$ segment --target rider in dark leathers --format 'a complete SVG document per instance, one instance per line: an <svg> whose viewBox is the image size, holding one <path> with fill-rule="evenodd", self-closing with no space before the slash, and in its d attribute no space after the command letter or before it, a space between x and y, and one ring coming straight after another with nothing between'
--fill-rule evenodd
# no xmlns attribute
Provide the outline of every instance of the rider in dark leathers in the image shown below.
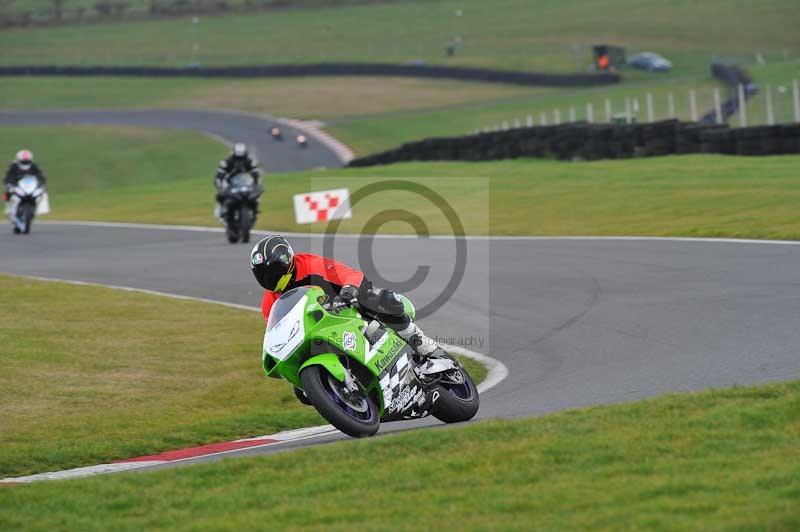
<svg viewBox="0 0 800 532"><path fill-rule="evenodd" d="M15 160L9 166L6 172L4 180L4 187L6 195L4 198L8 202L7 192L14 188L22 177L26 175L33 175L37 177L42 185L46 185L46 178L39 166L33 162L33 153L24 149L17 152Z"/></svg>
<svg viewBox="0 0 800 532"><path fill-rule="evenodd" d="M42 186L46 185L46 177L38 165L33 162L33 155L31 150L23 149L17 152L15 159L7 169L4 180L3 200L8 203L11 199L11 192L17 185L20 179L27 175L31 175L36 176ZM9 217L12 221L13 229L15 233L19 233L21 229L13 222L14 212L17 208L12 204L6 208Z"/></svg>

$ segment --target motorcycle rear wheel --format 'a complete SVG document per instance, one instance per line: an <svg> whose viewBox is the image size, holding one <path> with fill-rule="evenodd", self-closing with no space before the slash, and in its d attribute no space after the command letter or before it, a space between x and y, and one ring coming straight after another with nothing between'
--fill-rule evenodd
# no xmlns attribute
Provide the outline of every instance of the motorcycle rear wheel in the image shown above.
<svg viewBox="0 0 800 532"><path fill-rule="evenodd" d="M300 375L303 386L303 391L316 409L325 419L342 432L356 438L372 436L379 430L380 420L377 407L361 387L361 396L354 398L346 398L343 384L333 378L325 368L317 365L312 365L303 370Z"/></svg>
<svg viewBox="0 0 800 532"><path fill-rule="evenodd" d="M432 415L444 423L454 423L468 421L476 415L480 405L479 391L465 369L460 367L446 373L441 380L432 387L433 393L438 394L432 410Z"/></svg>

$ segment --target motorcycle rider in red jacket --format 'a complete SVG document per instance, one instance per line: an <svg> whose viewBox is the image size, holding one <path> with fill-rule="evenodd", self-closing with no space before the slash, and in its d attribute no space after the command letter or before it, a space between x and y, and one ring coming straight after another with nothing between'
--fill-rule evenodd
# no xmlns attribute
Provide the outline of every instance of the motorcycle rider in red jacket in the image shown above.
<svg viewBox="0 0 800 532"><path fill-rule="evenodd" d="M373 288L362 272L329 258L307 253L295 253L286 239L277 235L267 237L259 241L251 252L251 269L258 283L266 289L262 301L262 314L267 321L273 304L283 292L300 286L315 285L321 287L329 297L348 302L357 300L360 305L374 314L409 344L422 359L427 358L439 348L435 341L425 335L406 313L402 302L394 291Z"/></svg>

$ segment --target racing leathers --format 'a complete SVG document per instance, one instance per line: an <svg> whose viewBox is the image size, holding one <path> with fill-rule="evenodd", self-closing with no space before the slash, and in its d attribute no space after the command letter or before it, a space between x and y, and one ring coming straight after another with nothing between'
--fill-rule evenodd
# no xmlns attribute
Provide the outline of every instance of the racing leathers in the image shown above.
<svg viewBox="0 0 800 532"><path fill-rule="evenodd" d="M34 175L39 181L43 187L46 183L46 179L43 173L37 164L31 161L27 169L22 168L18 162L14 161L10 165L6 172L4 180L4 189L5 194L4 199L8 202L8 192L16 186L20 179L26 175Z"/></svg>
<svg viewBox="0 0 800 532"><path fill-rule="evenodd" d="M330 298L338 297L346 301L356 299L362 309L366 310L395 331L422 357L430 356L438 347L435 341L426 336L406 313L402 302L394 291L374 288L362 272L334 260L313 254L297 253L294 257L294 268L291 278L283 292L302 286L313 285L321 287ZM262 300L262 313L266 321L275 301L280 297L281 293L266 290Z"/></svg>
<svg viewBox="0 0 800 532"><path fill-rule="evenodd" d="M5 211L12 223L16 228L15 219L18 205L15 201L16 195L12 199L11 192L22 178L27 175L34 175L43 187L46 183L46 178L39 166L31 161L26 168L22 167L16 160L10 164L5 174L4 183L3 200L7 203ZM15 232L20 231L15 228Z"/></svg>

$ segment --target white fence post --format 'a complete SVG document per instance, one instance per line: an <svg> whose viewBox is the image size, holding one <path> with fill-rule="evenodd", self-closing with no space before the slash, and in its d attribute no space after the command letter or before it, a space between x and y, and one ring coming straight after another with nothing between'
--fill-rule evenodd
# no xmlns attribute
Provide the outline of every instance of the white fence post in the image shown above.
<svg viewBox="0 0 800 532"><path fill-rule="evenodd" d="M796 123L800 123L800 88L798 84L798 79L794 79L792 84L793 102L794 116L794 120Z"/></svg>
<svg viewBox="0 0 800 532"><path fill-rule="evenodd" d="M576 120L576 111L574 106L570 106L569 111L569 122L575 122Z"/></svg>
<svg viewBox="0 0 800 532"><path fill-rule="evenodd" d="M507 121L503 121L502 125L502 129L505 131L509 129L509 123Z"/></svg>
<svg viewBox="0 0 800 532"><path fill-rule="evenodd" d="M747 115L746 108L747 104L746 101L744 88L743 84L739 84L737 88L737 97L739 106L738 110L739 118L739 127L747 127Z"/></svg>
<svg viewBox="0 0 800 532"><path fill-rule="evenodd" d="M655 119L654 114L653 97L651 93L647 93L646 98L647 116L648 122L654 122Z"/></svg>
<svg viewBox="0 0 800 532"><path fill-rule="evenodd" d="M533 118L531 115L528 115L526 119L526 126L529 127L533 127L534 123Z"/></svg>
<svg viewBox="0 0 800 532"><path fill-rule="evenodd" d="M625 97L625 116L626 122L627 124L631 124L633 119L632 112L632 106L630 97Z"/></svg>
<svg viewBox="0 0 800 532"><path fill-rule="evenodd" d="M667 112L668 118L672 119L675 118L675 110L673 93L669 92L667 96L667 102L668 108Z"/></svg>
<svg viewBox="0 0 800 532"><path fill-rule="evenodd" d="M692 122L697 122L698 118L696 98L696 94L694 89L689 90L690 102L690 116Z"/></svg>
<svg viewBox="0 0 800 532"><path fill-rule="evenodd" d="M612 114L612 110L611 103L610 99L605 99L605 108L606 122L611 122Z"/></svg>
<svg viewBox="0 0 800 532"><path fill-rule="evenodd" d="M586 106L586 116L587 122L592 123L593 123L594 119L593 114L593 104L591 103L587 103Z"/></svg>
<svg viewBox="0 0 800 532"><path fill-rule="evenodd" d="M718 87L715 87L713 95L714 97L714 102L715 120L717 124L722 124L723 120L722 119L722 115L720 95Z"/></svg>
<svg viewBox="0 0 800 532"><path fill-rule="evenodd" d="M521 127L521 123L519 118L515 118L514 123L514 127L515 129L519 129Z"/></svg>
<svg viewBox="0 0 800 532"><path fill-rule="evenodd" d="M772 88L770 84L766 84L766 115L767 125L774 125L775 123L773 109L772 92Z"/></svg>
<svg viewBox="0 0 800 532"><path fill-rule="evenodd" d="M558 125L561 124L561 114L559 109L554 109L553 114L553 120L554 124Z"/></svg>
<svg viewBox="0 0 800 532"><path fill-rule="evenodd" d="M544 126L547 126L548 124L547 116L545 112L542 112L540 115L540 124Z"/></svg>

